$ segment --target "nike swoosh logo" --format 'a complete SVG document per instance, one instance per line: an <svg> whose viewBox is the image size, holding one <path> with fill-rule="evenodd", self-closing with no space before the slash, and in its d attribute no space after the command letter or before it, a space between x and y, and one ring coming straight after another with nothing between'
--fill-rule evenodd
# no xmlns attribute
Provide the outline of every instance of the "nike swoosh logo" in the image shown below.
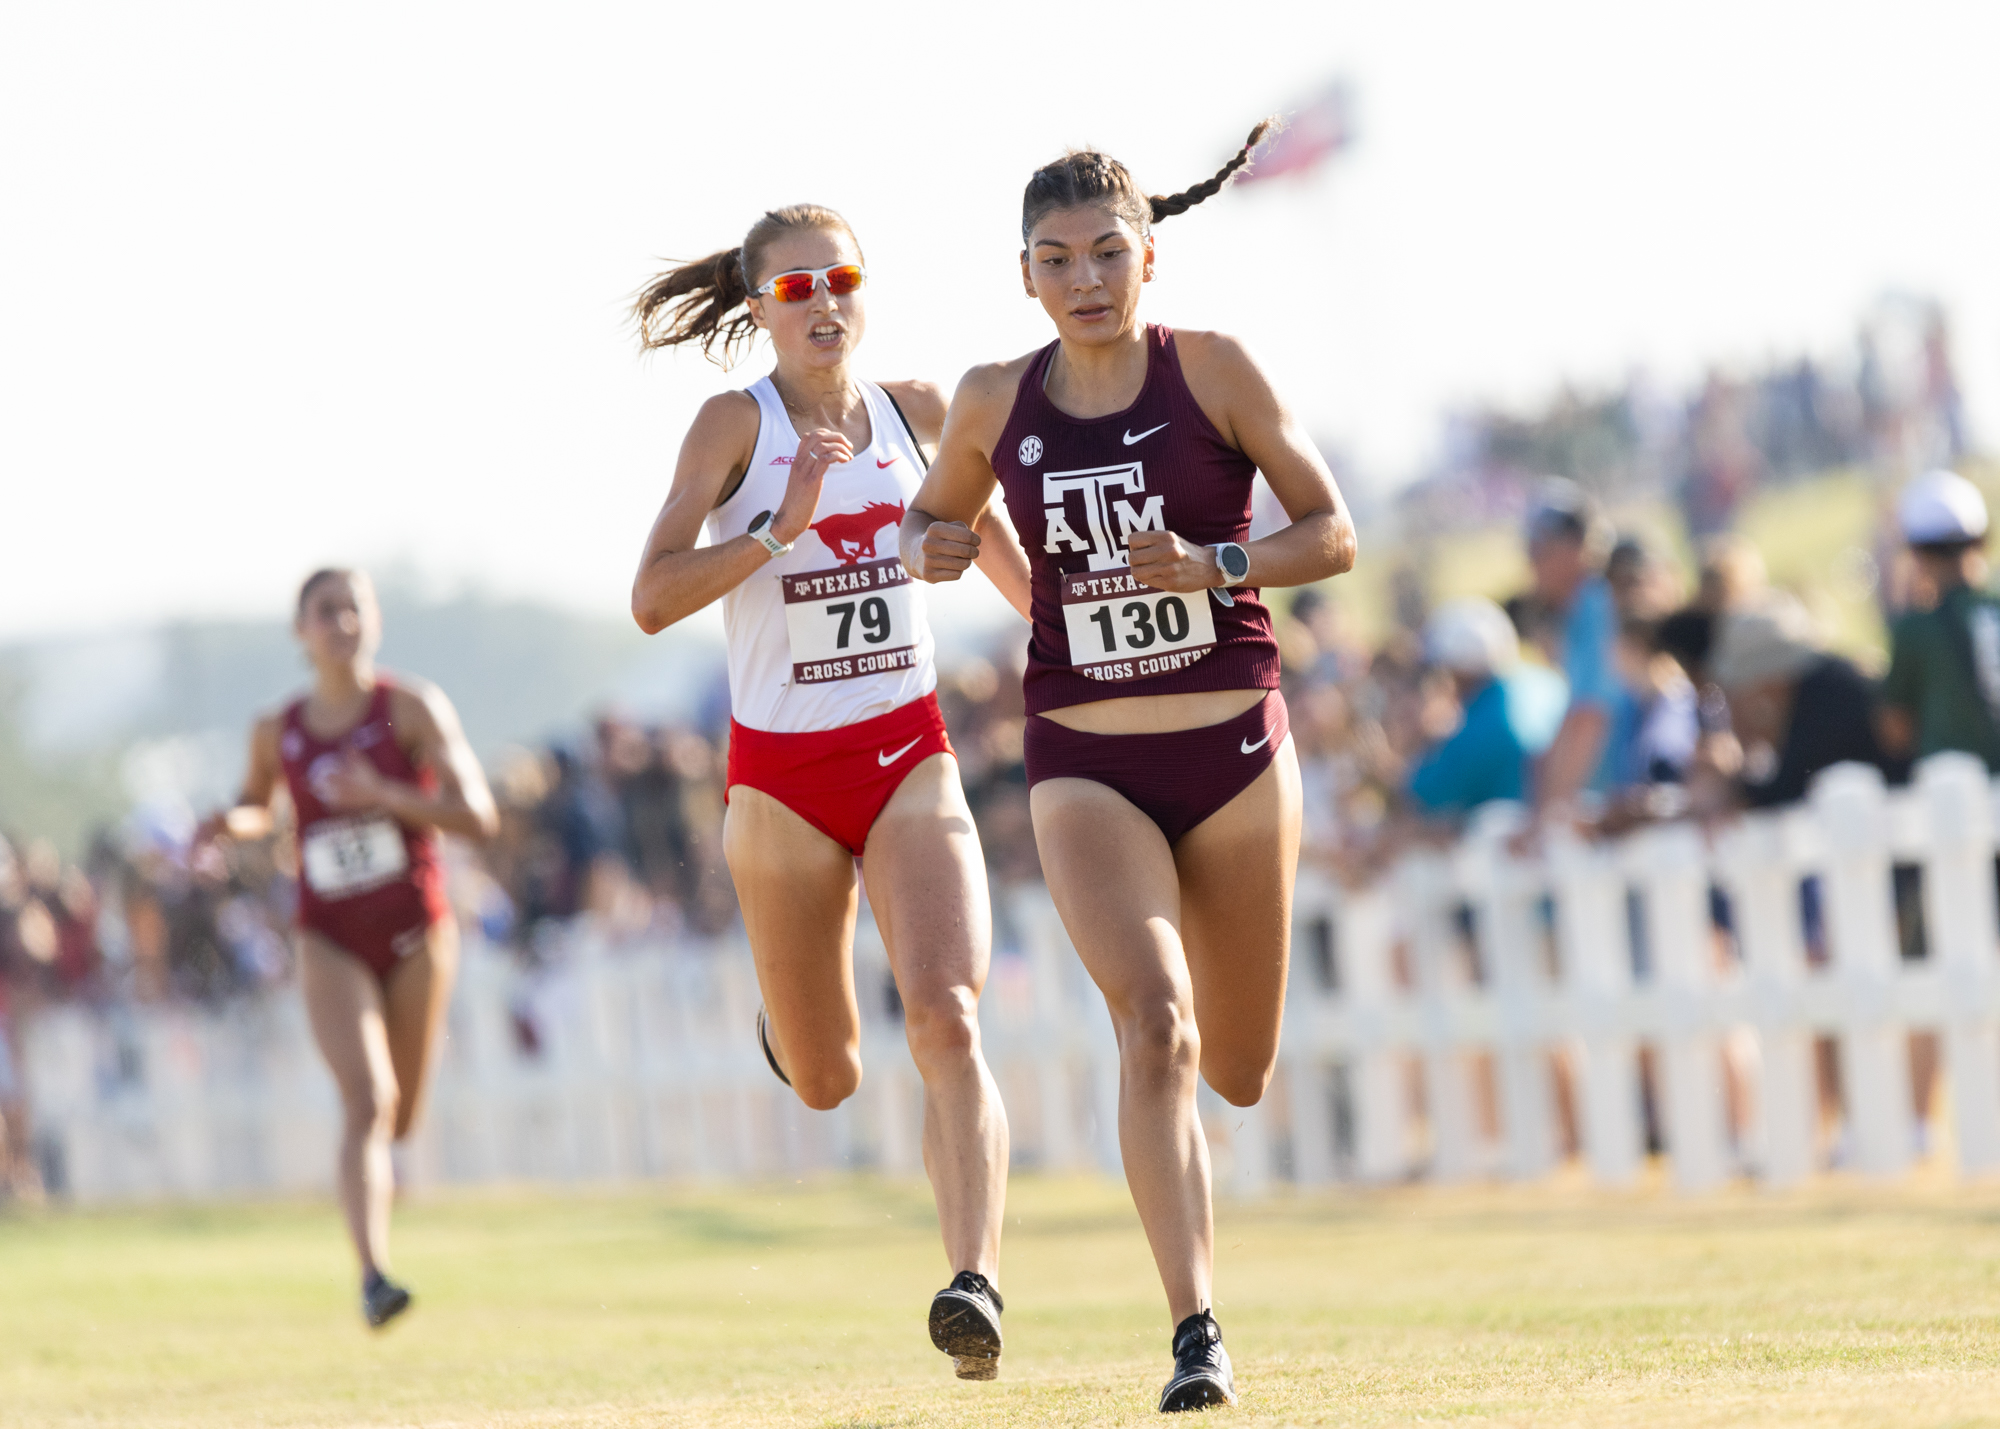
<svg viewBox="0 0 2000 1429"><path fill-rule="evenodd" d="M896 762L919 742L923 736L919 736L895 752L888 754L878 752L878 764L885 768Z"/></svg>
<svg viewBox="0 0 2000 1429"><path fill-rule="evenodd" d="M1241 741L1241 752L1246 755L1250 754L1263 747L1271 737L1271 731L1267 731L1266 735L1254 744L1246 740Z"/></svg>
<svg viewBox="0 0 2000 1429"><path fill-rule="evenodd" d="M1128 446L1132 445L1161 430L1171 423L1164 423L1135 435L1131 434L1128 428L1123 436L1123 443Z"/></svg>
<svg viewBox="0 0 2000 1429"><path fill-rule="evenodd" d="M893 456L887 461L878 460L876 464L879 470L892 465L901 458L898 456Z"/></svg>

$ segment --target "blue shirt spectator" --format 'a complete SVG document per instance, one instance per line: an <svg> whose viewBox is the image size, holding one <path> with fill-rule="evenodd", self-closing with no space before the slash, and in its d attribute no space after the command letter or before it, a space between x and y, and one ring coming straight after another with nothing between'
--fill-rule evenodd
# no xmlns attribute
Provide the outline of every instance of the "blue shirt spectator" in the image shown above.
<svg viewBox="0 0 2000 1429"><path fill-rule="evenodd" d="M1410 797L1428 814L1457 816L1494 799L1524 801L1528 793L1530 762L1552 742L1567 705L1568 693L1562 677L1544 668L1523 663L1502 677L1488 679L1466 703L1461 728L1427 754L1411 776Z"/></svg>
<svg viewBox="0 0 2000 1429"><path fill-rule="evenodd" d="M1620 675L1616 649L1619 621L1610 585L1600 574L1586 577L1564 614L1562 660L1572 705L1601 709L1613 736L1608 739L1587 787L1603 792L1620 783L1619 733L1632 731L1640 721L1641 712Z"/></svg>
<svg viewBox="0 0 2000 1429"><path fill-rule="evenodd" d="M1412 803L1429 816L1456 817L1494 799L1523 800L1528 791L1530 760L1549 745L1562 721L1568 697L1563 679L1552 671L1521 664L1517 634L1505 613L1491 601L1476 598L1448 602L1437 610L1425 629L1427 658L1451 673L1464 711L1459 728L1429 752L1413 771L1408 790Z"/></svg>
<svg viewBox="0 0 2000 1429"><path fill-rule="evenodd" d="M1559 621L1560 660L1572 686L1565 719L1540 764L1535 792L1536 824L1568 808L1582 790L1607 790L1616 779L1611 737L1623 716L1624 693L1616 665L1617 611L1612 591L1603 574L1612 534L1596 502L1573 483L1551 477L1541 483L1527 521L1527 552L1537 601Z"/></svg>

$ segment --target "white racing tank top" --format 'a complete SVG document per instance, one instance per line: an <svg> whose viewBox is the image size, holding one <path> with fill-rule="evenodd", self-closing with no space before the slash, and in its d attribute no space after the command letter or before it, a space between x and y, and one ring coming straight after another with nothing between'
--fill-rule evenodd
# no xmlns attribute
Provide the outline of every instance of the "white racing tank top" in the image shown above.
<svg viewBox="0 0 2000 1429"><path fill-rule="evenodd" d="M861 387L870 422L871 445L826 475L812 525L786 556L773 558L723 598L733 718L750 728L779 733L831 730L882 715L924 696L935 687L934 648L921 587L900 566L897 531L925 473L925 458L897 409L880 386L863 381ZM759 405L760 429L749 469L738 489L706 518L710 540L717 544L745 533L754 517L781 504L800 437L768 376L746 389Z"/></svg>

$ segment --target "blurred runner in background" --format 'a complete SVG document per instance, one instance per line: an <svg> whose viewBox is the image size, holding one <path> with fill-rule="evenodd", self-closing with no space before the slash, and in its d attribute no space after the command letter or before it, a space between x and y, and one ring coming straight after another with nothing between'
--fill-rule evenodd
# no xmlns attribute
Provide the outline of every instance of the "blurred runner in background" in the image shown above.
<svg viewBox="0 0 2000 1429"><path fill-rule="evenodd" d="M923 1146L953 1279L932 1301L930 1333L962 1379L995 1378L1002 1346L998 1260L1010 1140L1003 1105L982 1053L976 1011L991 959L991 913L982 851L937 700L932 638L921 593L901 566L892 542L945 420L943 395L929 382L867 382L852 366L866 327L866 267L854 232L833 210L802 204L764 214L740 245L661 274L635 305L644 347L732 348L768 332L777 365L756 384L708 399L683 442L670 493L648 539L631 598L634 618L650 635L719 599L725 609L732 713L723 840L765 1002L757 1033L771 1067L813 1109L830 1110L855 1093L862 1079L852 948L857 912L856 861L893 970L910 1050L925 1087ZM981 567L1016 608L1026 612L1028 568L1013 539L982 510L974 519L991 537Z"/></svg>
<svg viewBox="0 0 2000 1429"><path fill-rule="evenodd" d="M202 837L259 838L271 832L271 802L282 780L293 806L301 869L298 912L300 981L314 1037L336 1080L344 1114L337 1164L339 1193L362 1269L362 1314L378 1328L409 1306L410 1292L388 1278L389 1221L394 1182L389 1145L407 1135L418 1114L457 967L459 936L445 896L437 839L440 830L483 840L498 827L494 801L449 700L436 688L375 669L382 624L372 585L363 571L326 568L311 575L300 590L294 629L315 671L312 689L253 726L248 773L235 806L205 823Z"/></svg>

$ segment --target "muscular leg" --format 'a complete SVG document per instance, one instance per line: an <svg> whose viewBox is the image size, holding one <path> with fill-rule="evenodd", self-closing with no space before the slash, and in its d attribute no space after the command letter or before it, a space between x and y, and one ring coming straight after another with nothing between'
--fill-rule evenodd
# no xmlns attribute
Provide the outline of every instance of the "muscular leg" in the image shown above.
<svg viewBox="0 0 2000 1429"><path fill-rule="evenodd" d="M342 1104L343 1118L337 1165L338 1192L363 1274L386 1269L393 1179L388 1148L398 1115L399 1090L386 1031L380 986L369 968L315 933L299 933L301 987L314 1038L333 1075Z"/></svg>
<svg viewBox="0 0 2000 1429"><path fill-rule="evenodd" d="M724 827L724 855L735 883L765 1005L770 1038L779 1060L801 1100L814 1109L830 1110L851 1095L860 1085L859 1023L850 952L858 902L851 854L769 794L740 785L731 787Z"/></svg>
<svg viewBox="0 0 2000 1429"><path fill-rule="evenodd" d="M1008 1130L1003 1105L981 1050L977 1007L990 962L991 913L980 845L952 757L941 753L923 761L900 785L871 829L862 868L904 1008L907 1041L925 1087L923 1154L936 1200L945 1249L953 1271L977 1271L996 1284L1009 1152Z"/></svg>
<svg viewBox="0 0 2000 1429"><path fill-rule="evenodd" d="M1196 1078L1202 1055L1189 970L1180 932L1181 891L1174 855L1155 824L1122 796L1095 782L1061 777L1042 781L1031 792L1031 812L1050 892L1070 938L1107 1002L1120 1052L1119 1132L1125 1172L1176 1324L1210 1306L1213 1251L1209 1158L1195 1103Z"/></svg>
<svg viewBox="0 0 2000 1429"><path fill-rule="evenodd" d="M1261 1099L1276 1060L1286 984L1293 893L1300 841L1303 800L1297 762L1289 736L1265 771L1229 803L1184 835L1173 851L1181 892L1181 929L1201 1040L1201 1073L1210 1086L1233 1106L1250 1106Z"/></svg>
<svg viewBox="0 0 2000 1429"><path fill-rule="evenodd" d="M460 943L457 925L448 918L430 929L424 947L401 961L391 970L384 994L384 1020L392 1069L400 1092L392 1137L399 1141L407 1136L421 1110L433 1065L433 1049L445 1018L458 967Z"/></svg>

